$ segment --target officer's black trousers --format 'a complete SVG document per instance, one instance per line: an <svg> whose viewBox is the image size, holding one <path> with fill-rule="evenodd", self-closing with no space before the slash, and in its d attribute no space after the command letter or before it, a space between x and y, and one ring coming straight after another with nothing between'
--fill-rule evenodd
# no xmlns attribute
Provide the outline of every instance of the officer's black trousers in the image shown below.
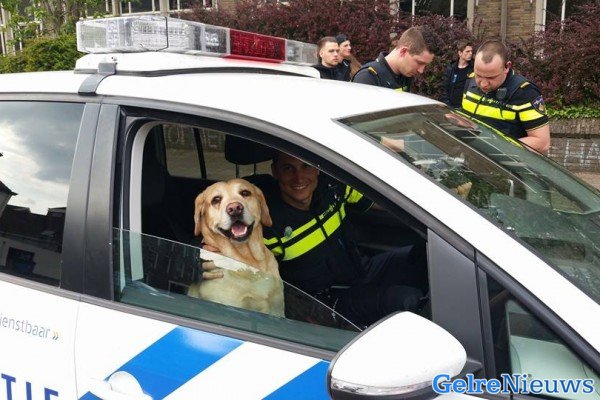
<svg viewBox="0 0 600 400"><path fill-rule="evenodd" d="M408 311L417 312L421 300L427 290L427 281L426 258L424 246L408 246L395 250L382 253L369 258L363 258L362 263L364 270L364 276L348 288L330 289L328 303L339 313L355 323L361 325L368 325L391 313L398 311Z"/></svg>

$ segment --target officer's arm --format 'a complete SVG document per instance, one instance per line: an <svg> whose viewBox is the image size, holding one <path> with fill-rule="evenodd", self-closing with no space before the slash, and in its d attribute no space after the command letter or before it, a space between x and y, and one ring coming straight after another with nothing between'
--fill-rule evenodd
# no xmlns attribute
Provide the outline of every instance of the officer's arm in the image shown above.
<svg viewBox="0 0 600 400"><path fill-rule="evenodd" d="M383 136L382 136L380 140L380 143L394 151L399 153L404 151L404 140L402 139L393 139L389 137Z"/></svg>
<svg viewBox="0 0 600 400"><path fill-rule="evenodd" d="M526 137L519 139L524 143L536 150L542 153L546 153L550 146L550 129L546 109L543 98L538 88L528 82L526 82L520 86L522 91L517 93L522 93L524 100L529 102L523 104L522 109L518 111L518 117L527 133Z"/></svg>
<svg viewBox="0 0 600 400"><path fill-rule="evenodd" d="M206 261L201 263L202 279L206 280L217 279L223 278L224 275L221 269L217 267L213 261ZM202 249L216 253L219 252L218 248L211 246L207 244L203 244Z"/></svg>
<svg viewBox="0 0 600 400"><path fill-rule="evenodd" d="M527 130L527 136L519 140L536 150L542 153L546 153L549 149L550 145L550 127L548 123L538 128Z"/></svg>

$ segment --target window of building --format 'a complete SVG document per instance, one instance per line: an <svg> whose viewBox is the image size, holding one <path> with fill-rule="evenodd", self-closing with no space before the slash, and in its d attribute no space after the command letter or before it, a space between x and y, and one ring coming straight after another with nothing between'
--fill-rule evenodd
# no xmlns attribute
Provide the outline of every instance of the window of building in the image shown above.
<svg viewBox="0 0 600 400"><path fill-rule="evenodd" d="M412 13L413 3L414 1L414 10L416 15L436 14L446 16L453 16L461 21L467 18L467 8L468 0L404 0L400 2L400 8L403 12Z"/></svg>
<svg viewBox="0 0 600 400"><path fill-rule="evenodd" d="M578 11L576 10L581 6L592 2L589 0L546 0L546 23L554 21L560 21L563 17L568 18ZM563 12L563 7L564 9L564 15Z"/></svg>
<svg viewBox="0 0 600 400"><path fill-rule="evenodd" d="M59 284L63 233L71 172L78 132L84 106L79 104L36 102L0 102L0 272L19 276L55 285Z"/></svg>

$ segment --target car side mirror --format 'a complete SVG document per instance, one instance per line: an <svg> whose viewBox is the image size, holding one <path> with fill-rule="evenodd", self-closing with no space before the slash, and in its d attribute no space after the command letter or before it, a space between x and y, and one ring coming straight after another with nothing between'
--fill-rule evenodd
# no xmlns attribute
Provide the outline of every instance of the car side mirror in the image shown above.
<svg viewBox="0 0 600 400"><path fill-rule="evenodd" d="M424 399L436 397L431 384L437 374L449 374L452 378L461 372L466 362L466 351L456 339L441 327L424 318L409 312L400 312L392 315L365 330L339 352L330 364L327 379L329 394L334 399L354 399L383 397L387 399Z"/></svg>

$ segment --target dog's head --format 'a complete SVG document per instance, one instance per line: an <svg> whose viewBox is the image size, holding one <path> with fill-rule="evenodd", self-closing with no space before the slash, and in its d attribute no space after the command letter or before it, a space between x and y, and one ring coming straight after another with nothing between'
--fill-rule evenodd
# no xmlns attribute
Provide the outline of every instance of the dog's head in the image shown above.
<svg viewBox="0 0 600 400"><path fill-rule="evenodd" d="M206 236L212 233L223 236L234 242L246 242L259 223L265 226L271 226L272 222L264 196L261 190L252 184L242 179L233 179L226 182L218 182L210 186L196 197L195 204L195 211L194 215L195 225L194 233L197 237L201 233Z"/></svg>

